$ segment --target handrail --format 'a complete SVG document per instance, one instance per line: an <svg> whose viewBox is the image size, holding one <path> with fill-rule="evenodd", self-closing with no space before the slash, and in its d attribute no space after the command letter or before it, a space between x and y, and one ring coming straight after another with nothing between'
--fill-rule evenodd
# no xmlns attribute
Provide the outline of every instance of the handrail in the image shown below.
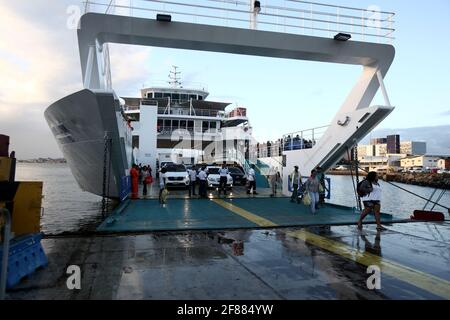
<svg viewBox="0 0 450 320"><path fill-rule="evenodd" d="M358 40L365 41L368 36L382 42L391 42L395 39L392 35L395 31L394 24L395 13L382 11L375 6L364 9L360 8L319 3L310 1L288 0L282 5L271 5L261 2L261 10L255 12L248 1L228 0L206 0L196 3L177 0L137 0L128 4L114 3L110 0L89 1L86 11L105 13L105 8L116 10L119 14L142 17L150 13L163 13L173 15L177 21L199 23L241 28L246 27L252 29L290 33L309 34L328 37L340 32L349 33Z"/></svg>
<svg viewBox="0 0 450 320"><path fill-rule="evenodd" d="M4 216L5 223L4 227L3 246L3 252L1 269L0 276L0 300L4 300L6 292L7 271L8 267L9 249L11 234L11 216L9 210L5 208L0 208L0 217Z"/></svg>

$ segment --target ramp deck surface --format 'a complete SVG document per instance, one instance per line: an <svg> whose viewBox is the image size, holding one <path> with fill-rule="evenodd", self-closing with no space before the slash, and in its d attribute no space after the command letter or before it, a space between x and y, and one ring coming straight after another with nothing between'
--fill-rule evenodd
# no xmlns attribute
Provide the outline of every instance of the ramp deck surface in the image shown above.
<svg viewBox="0 0 450 320"><path fill-rule="evenodd" d="M313 215L308 208L302 204L291 203L288 198L276 198L251 197L228 199L224 198L208 199L170 199L164 208L157 200L129 200L116 209L96 230L103 232L133 232L187 230L207 230L253 228L262 227L249 218L248 215L264 219L270 222L270 226L284 227L324 225L343 225L356 224L360 213L352 208L328 204L324 205ZM401 221L387 214L382 214L382 223L389 223ZM368 216L365 222L374 222L374 216Z"/></svg>

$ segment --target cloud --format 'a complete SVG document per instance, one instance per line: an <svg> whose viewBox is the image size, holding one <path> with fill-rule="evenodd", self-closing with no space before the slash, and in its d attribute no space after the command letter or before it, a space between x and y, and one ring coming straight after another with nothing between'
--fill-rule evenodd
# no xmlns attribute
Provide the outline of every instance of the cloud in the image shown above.
<svg viewBox="0 0 450 320"><path fill-rule="evenodd" d="M151 48L138 46L121 45L117 44L110 44L110 54L111 70L113 87L119 95L130 96L135 96L139 95L139 90L149 78L151 71L150 66Z"/></svg>
<svg viewBox="0 0 450 320"><path fill-rule="evenodd" d="M445 116L443 117L447 116L450 116L450 110L442 112L438 115L441 116Z"/></svg>
<svg viewBox="0 0 450 320"><path fill-rule="evenodd" d="M27 1L18 1L0 5L0 133L11 135L11 144L20 159L61 155L44 117L44 109L57 100L83 88L82 82L76 30L67 29L67 6L74 4L72 0L55 1L50 7L47 0L36 0L31 7ZM113 86L120 92L138 94L143 82L147 79L150 73L148 61L151 52L149 48L126 46L122 46L119 51L112 50L111 57L113 68Z"/></svg>

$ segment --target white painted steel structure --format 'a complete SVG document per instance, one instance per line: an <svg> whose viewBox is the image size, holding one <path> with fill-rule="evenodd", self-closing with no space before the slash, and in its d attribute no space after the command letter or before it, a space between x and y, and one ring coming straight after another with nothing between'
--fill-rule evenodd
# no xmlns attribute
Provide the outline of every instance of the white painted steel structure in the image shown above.
<svg viewBox="0 0 450 320"><path fill-rule="evenodd" d="M81 17L78 33L78 37L83 80L86 88L110 91L112 86L109 64L108 43L117 43L205 51L334 63L363 66L362 74L320 140L312 149L285 151L287 170L284 170L284 183L287 184L289 171L294 165L299 165L304 175L319 164L326 170L342 158L346 151L365 136L393 110L388 97L383 81L393 61L395 54L394 46L388 44L358 41L335 41L333 37L315 36L314 32L319 32L318 22L331 24L330 16L336 18L334 26L327 29L328 33L345 31L344 27L361 27L361 32L355 31L351 34L363 34L365 40L369 35L367 24L369 20L366 16L369 11L352 8L323 5L305 1L287 1L290 3L309 4L311 17L307 17L307 12L291 8L277 8L266 6L258 13L258 23L252 22L250 30L248 24L243 28L219 25L223 23L249 21L255 17L252 7L246 2L247 9L240 9L244 2L234 1L194 1L189 5L175 1L140 1L150 4L163 5L161 9L152 9L135 6L122 6L111 0L107 8L129 9L131 16L139 11L152 12L173 13L172 22L165 22L125 15L116 15L93 13L87 13ZM374 20L376 33L370 35L379 40L391 40L394 29L380 25L393 22L393 14L378 12L381 16ZM297 22L296 29L307 28L305 21L311 22L312 35L303 35L290 32L290 18ZM195 19L212 19L211 24L203 24L176 21L180 15ZM369 106L379 88L381 88L386 106ZM274 26L273 22L264 20L263 17L285 21L274 24L278 28L284 28L283 32L277 32L261 30L265 26ZM360 24L345 22L345 19L356 19L350 14L342 14L344 10L362 14ZM101 0L86 2L88 11L94 6L102 5ZM218 3L229 5L236 3L237 9L220 9ZM338 14L328 13L314 8L321 7L336 10ZM185 11L176 11L168 6L183 7ZM210 14L198 13L200 9L214 11ZM246 13L247 19L231 16ZM223 12L222 20L214 12ZM329 18L316 19L313 14ZM301 17L291 15L300 13L305 15ZM205 3L212 2L212 6Z"/></svg>

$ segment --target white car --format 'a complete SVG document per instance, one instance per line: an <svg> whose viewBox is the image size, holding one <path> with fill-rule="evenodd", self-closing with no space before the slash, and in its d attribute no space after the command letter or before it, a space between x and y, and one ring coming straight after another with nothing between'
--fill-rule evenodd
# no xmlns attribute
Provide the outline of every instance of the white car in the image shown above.
<svg viewBox="0 0 450 320"><path fill-rule="evenodd" d="M222 167L213 167L211 166L206 168L208 176L208 178L207 176L208 187L213 188L219 187L220 180L219 169ZM229 173L227 176L227 188L232 188L233 184L233 179Z"/></svg>
<svg viewBox="0 0 450 320"><path fill-rule="evenodd" d="M165 178L166 176L166 185L169 186L174 186L189 187L190 183L190 178L185 166L180 164L170 164L163 167L166 169Z"/></svg>

